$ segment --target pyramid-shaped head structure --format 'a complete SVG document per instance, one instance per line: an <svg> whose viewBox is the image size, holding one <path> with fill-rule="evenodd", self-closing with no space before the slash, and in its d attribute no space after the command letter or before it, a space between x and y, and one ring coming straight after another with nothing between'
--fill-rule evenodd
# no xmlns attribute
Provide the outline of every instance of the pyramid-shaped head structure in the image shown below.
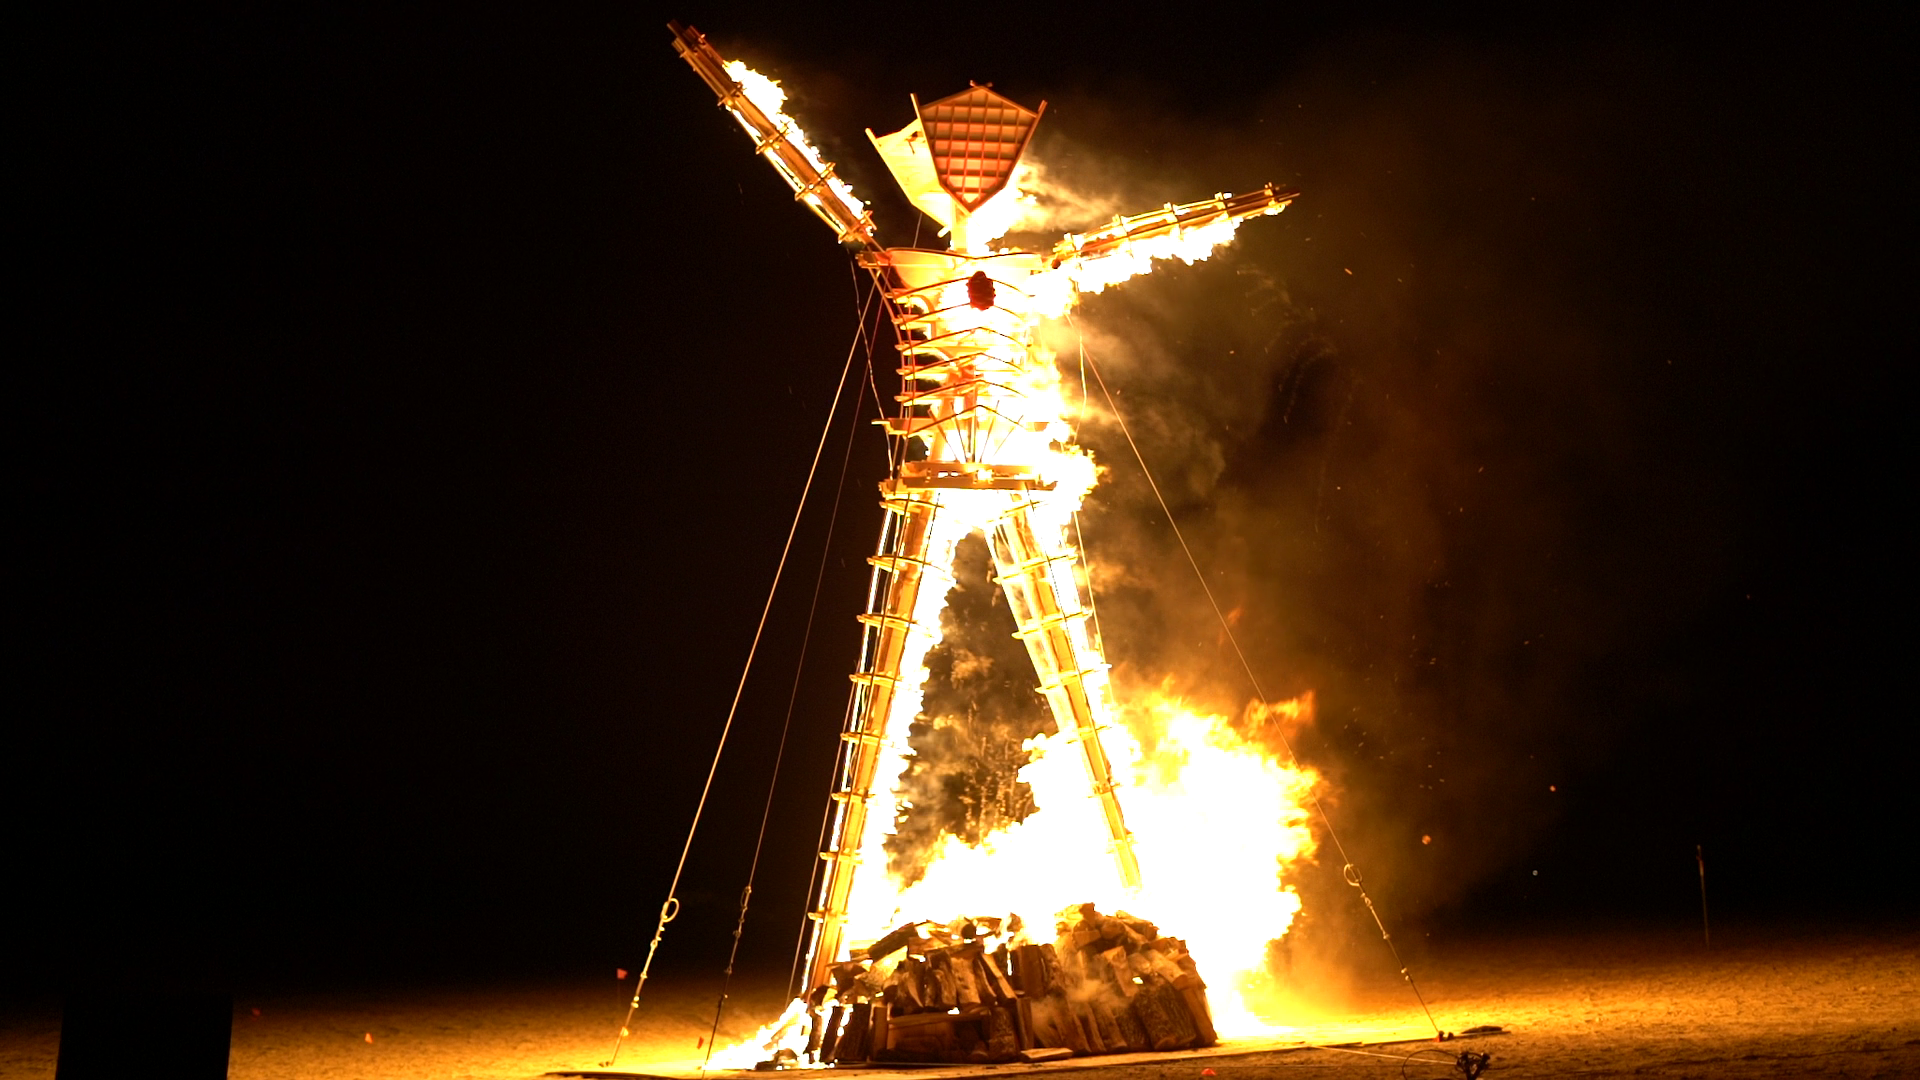
<svg viewBox="0 0 1920 1080"><path fill-rule="evenodd" d="M940 186L970 213L1005 187L1041 116L984 86L976 84L965 91L926 105L915 105Z"/></svg>

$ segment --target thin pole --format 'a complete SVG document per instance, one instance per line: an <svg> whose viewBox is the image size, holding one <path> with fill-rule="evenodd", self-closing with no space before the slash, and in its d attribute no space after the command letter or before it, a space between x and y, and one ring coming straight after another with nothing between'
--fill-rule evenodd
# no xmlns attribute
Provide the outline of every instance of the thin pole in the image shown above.
<svg viewBox="0 0 1920 1080"><path fill-rule="evenodd" d="M1711 949L1710 924L1708 918L1708 911L1705 867L1702 846L1696 843L1696 859L1698 867L1702 908L1703 930L1704 943L1706 948Z"/></svg>

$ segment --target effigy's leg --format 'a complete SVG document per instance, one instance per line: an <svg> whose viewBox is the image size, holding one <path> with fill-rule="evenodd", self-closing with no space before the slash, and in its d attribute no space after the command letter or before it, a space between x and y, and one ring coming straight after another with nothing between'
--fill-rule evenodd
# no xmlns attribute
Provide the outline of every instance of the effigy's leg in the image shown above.
<svg viewBox="0 0 1920 1080"><path fill-rule="evenodd" d="M924 652L926 633L914 619L925 581L931 575L941 597L951 572L933 560L942 504L937 491L895 489L882 500L888 514L877 554L869 560L875 566L867 612L858 617L864 628L859 668L852 676L855 686L843 729L841 755L834 788L829 848L820 855L826 864L814 910L810 914L816 925L808 962L808 989L824 984L841 951L860 853L870 843L867 834L872 802L886 793L874 790L897 708L911 711L911 694L901 700L903 659Z"/></svg>
<svg viewBox="0 0 1920 1080"><path fill-rule="evenodd" d="M1040 680L1040 687L1061 733L1075 739L1081 748L1093 797L1101 804L1120 878L1126 889L1141 885L1139 865L1115 789L1112 769L1099 732L1112 722L1114 712L1106 664L1087 626L1089 610L1082 602L1076 574L1080 556L1068 543L1060 524L1047 521L1052 515L1023 492L990 532L990 545L999 581Z"/></svg>

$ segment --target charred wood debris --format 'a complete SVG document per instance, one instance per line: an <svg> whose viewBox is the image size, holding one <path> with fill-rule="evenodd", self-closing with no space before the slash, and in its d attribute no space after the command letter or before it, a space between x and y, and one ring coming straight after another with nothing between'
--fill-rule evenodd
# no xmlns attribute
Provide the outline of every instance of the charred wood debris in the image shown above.
<svg viewBox="0 0 1920 1080"><path fill-rule="evenodd" d="M1060 914L1055 943L1030 944L1018 918L959 918L948 924L921 922L904 924L831 971L831 985L814 988L806 1015L812 1019L806 1054L811 1063L900 1062L1003 1063L1122 1052L1171 1051L1213 1045L1216 1039L1201 977L1182 939L1163 936L1155 923L1121 912L1106 916L1087 903ZM797 1059L763 1063L762 1069L798 1063Z"/></svg>

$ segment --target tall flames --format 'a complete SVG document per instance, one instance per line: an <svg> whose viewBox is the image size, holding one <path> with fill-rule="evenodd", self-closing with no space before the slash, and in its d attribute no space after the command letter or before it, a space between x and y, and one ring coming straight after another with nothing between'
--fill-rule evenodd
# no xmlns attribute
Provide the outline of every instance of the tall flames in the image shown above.
<svg viewBox="0 0 1920 1080"><path fill-rule="evenodd" d="M1117 877L1099 805L1089 796L1087 767L1070 731L1028 739L1018 780L1030 786L1035 810L972 844L950 833L925 851L910 885L890 871L884 827L868 828L849 904L844 947L859 950L909 921L1018 914L1036 941L1051 940L1056 912L1083 903L1132 912L1183 936L1208 980L1215 1026L1223 1036L1272 1030L1256 1010L1271 944L1287 932L1301 906L1288 870L1315 853L1308 808L1317 774L1277 758L1272 729L1311 721L1312 699L1254 704L1234 718L1191 708L1168 684L1111 707L1102 740L1116 769L1117 794L1134 837L1144 885L1128 891ZM1149 271L1156 260L1199 261L1231 241L1238 220L1226 219L1053 267L1018 255L996 274L1006 294L992 309L970 310L964 280L943 288L928 308L945 310L950 325L970 321L1024 342L1032 361L1014 392L1025 421L1001 436L1026 443L1024 460L1042 461L1052 490L1037 493L1036 527L1054 531L1070 549L1074 516L1100 472L1073 435L1082 410L1070 400L1051 356L1033 342L1040 322L1066 315L1079 297ZM1040 172L1023 164L1005 190L973 213L964 235L969 256L999 255L993 241L1037 221ZM1005 512L1005 491L952 491L934 525L927 560L936 567L953 566L956 544ZM912 620L919 627L899 667L904 681L891 715L910 720L919 712L928 651L938 645L945 587L921 588ZM797 1050L807 1034L799 1002L789 1014L749 1041L713 1056L715 1067L750 1067L780 1045ZM791 128L796 144L812 149L783 112L779 85L734 61L727 70L760 107ZM890 782L908 767L907 723L894 723L876 775ZM881 827L912 809L895 790L871 815ZM1090 582L1056 581L1063 594L1087 596ZM1088 679L1104 684L1104 669Z"/></svg>
<svg viewBox="0 0 1920 1080"><path fill-rule="evenodd" d="M1145 885L1135 893L1121 887L1103 843L1104 828L1088 793L1079 755L1064 736L1043 736L1028 742L1031 758L1019 777L1032 786L1037 812L972 847L950 834L930 856L920 881L902 891L876 872L877 907L855 909L869 941L908 919L968 914L1019 913L1042 940L1050 940L1055 912L1088 901L1105 910L1130 910L1178 931L1211 981L1215 1027L1223 1034L1249 1034L1269 1029L1253 1007L1265 982L1268 944L1286 933L1301 903L1285 876L1287 867L1315 852L1305 804L1317 775L1274 760L1261 743L1258 725L1266 716L1299 715L1311 709L1310 699L1254 707L1241 722L1193 710L1178 698L1158 693L1126 709L1126 723L1110 729L1103 738L1121 773L1120 798L1135 837Z"/></svg>

